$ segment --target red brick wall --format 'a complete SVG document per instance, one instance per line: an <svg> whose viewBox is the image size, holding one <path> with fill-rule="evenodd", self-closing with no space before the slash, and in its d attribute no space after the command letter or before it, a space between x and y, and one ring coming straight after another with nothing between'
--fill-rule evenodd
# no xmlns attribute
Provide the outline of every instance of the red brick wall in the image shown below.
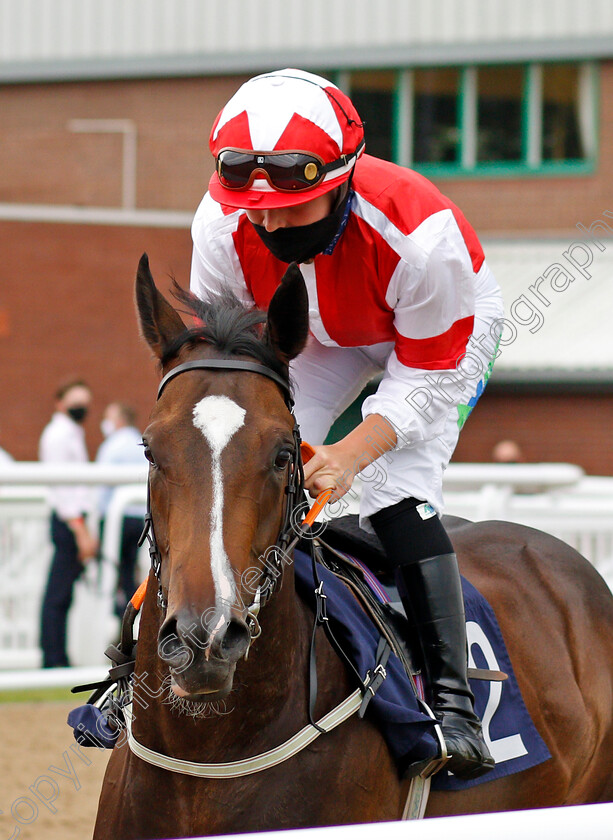
<svg viewBox="0 0 613 840"><path fill-rule="evenodd" d="M155 276L165 289L170 271L187 286L191 248L189 231L59 224L0 222L0 443L21 459L35 459L38 437L52 410L52 394L60 378L75 373L90 379L95 397L94 413L87 427L91 453L99 442L98 420L106 403L119 398L136 403L142 426L154 397L156 370L137 334L132 298L133 277L141 252L148 250ZM138 139L137 207L194 210L203 194L211 169L207 136L216 113L242 81L241 77L217 78L126 81L0 86L0 158L2 162L0 202L118 206L121 199L121 141L117 135L71 134L66 127L70 118L130 119L136 122ZM458 179L441 181L439 185L461 208L478 231L540 236L552 232L576 235L576 222L588 224L613 206L609 189L613 167L613 64L602 64L600 106L599 165L591 175L548 178ZM488 460L494 443L508 436L520 441L529 460L575 461L591 472L613 474L613 397L604 396L500 396L490 389L463 430L455 460Z"/></svg>
<svg viewBox="0 0 613 840"><path fill-rule="evenodd" d="M0 444L20 459L36 459L39 436L53 409L52 395L59 381L74 374L87 378L95 394L92 416L86 425L91 455L100 442L99 421L106 403L120 399L135 404L143 428L154 399L158 372L148 349L139 336L133 301L134 276L141 253L147 250L157 285L167 294L171 274L187 288L191 247L189 231L85 225L0 222L0 359ZM490 385L463 429L454 461L490 461L493 446L501 439L512 438L520 444L528 461L561 461L577 463L591 474L613 474L613 395L535 395L502 391Z"/></svg>
<svg viewBox="0 0 613 840"><path fill-rule="evenodd" d="M501 440L512 439L519 444L527 462L568 462L578 464L590 475L613 475L613 394L554 394L543 395L519 393L515 394L490 385L463 428L453 460L463 462L489 462L494 444Z"/></svg>
<svg viewBox="0 0 613 840"><path fill-rule="evenodd" d="M85 423L91 455L101 440L99 422L106 403L119 399L135 405L142 428L153 403L158 372L149 350L139 336L133 301L134 276L142 251L148 251L152 270L160 289L167 291L172 273L182 285L188 286L191 245L189 231L85 225L0 222L0 343L0 444L18 459L36 460L38 438L53 409L53 394L60 380L76 375L87 379L95 396L92 417Z"/></svg>
<svg viewBox="0 0 613 840"><path fill-rule="evenodd" d="M243 79L228 78L116 81L0 86L0 158L3 162L0 183L0 202L119 206L121 201L122 140L119 134L72 133L67 126L72 119L131 119L137 128L137 207L190 210L197 206L205 190L213 167L208 145L209 132L215 116Z"/></svg>

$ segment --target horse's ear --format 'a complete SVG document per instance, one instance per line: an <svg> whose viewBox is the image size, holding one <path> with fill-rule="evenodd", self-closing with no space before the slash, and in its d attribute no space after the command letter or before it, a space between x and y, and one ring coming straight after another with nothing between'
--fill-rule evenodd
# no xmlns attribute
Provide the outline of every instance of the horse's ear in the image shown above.
<svg viewBox="0 0 613 840"><path fill-rule="evenodd" d="M268 339L280 359L287 364L303 350L307 342L309 326L308 305L308 296L303 277L296 263L291 263L285 273L269 304L267 328Z"/></svg>
<svg viewBox="0 0 613 840"><path fill-rule="evenodd" d="M140 259L137 272L135 289L136 303L140 327L143 336L159 359L163 357L165 350L175 338L187 329L178 314L156 287L150 270L148 257L146 253Z"/></svg>

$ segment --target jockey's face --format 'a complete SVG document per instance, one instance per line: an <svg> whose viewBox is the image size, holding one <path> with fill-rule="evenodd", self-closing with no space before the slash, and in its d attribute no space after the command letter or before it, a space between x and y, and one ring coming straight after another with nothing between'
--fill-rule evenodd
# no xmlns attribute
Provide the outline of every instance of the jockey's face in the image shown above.
<svg viewBox="0 0 613 840"><path fill-rule="evenodd" d="M258 210L252 209L246 210L247 217L251 223L265 228L269 233L281 228L295 227L308 225L318 221L330 214L337 194L335 189L310 201L299 205L282 208L275 208Z"/></svg>

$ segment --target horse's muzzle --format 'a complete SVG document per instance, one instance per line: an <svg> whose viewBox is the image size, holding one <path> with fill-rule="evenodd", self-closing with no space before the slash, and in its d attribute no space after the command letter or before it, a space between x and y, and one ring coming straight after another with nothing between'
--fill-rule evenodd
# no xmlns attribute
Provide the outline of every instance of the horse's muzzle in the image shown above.
<svg viewBox="0 0 613 840"><path fill-rule="evenodd" d="M244 656L250 645L250 633L247 625L242 619L235 617L219 621L211 632L187 613L176 613L166 618L158 634L158 652L160 659L168 665L175 683L189 695L200 695L226 693L231 690L236 662Z"/></svg>

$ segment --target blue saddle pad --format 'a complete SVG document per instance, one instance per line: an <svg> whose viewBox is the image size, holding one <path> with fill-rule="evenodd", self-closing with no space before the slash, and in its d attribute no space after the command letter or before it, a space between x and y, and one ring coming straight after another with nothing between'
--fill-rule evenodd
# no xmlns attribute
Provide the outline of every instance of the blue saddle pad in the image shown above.
<svg viewBox="0 0 613 840"><path fill-rule="evenodd" d="M482 720L484 735L496 762L495 768L478 779L463 782L444 770L434 777L432 787L438 790L460 790L522 771L539 764L550 758L550 753L531 720L522 698L498 623L490 605L471 583L462 578L466 615L470 666L504 671L509 677L503 682L470 680L475 699L475 710ZM392 654L386 667L387 677L370 704L368 713L380 728L401 771L409 764L436 755L437 749L430 719L421 712L409 680L400 661ZM374 667L379 637L378 630L361 608L347 587L328 570L318 564L317 571L327 597L327 613L333 624L334 632L362 676ZM297 550L295 556L296 589L307 602L314 603L314 583L311 557Z"/></svg>

